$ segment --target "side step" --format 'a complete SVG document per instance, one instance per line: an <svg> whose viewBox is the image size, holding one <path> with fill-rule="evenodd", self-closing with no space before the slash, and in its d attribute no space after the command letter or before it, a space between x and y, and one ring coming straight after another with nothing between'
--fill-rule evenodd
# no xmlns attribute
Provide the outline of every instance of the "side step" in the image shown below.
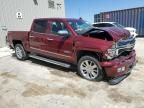
<svg viewBox="0 0 144 108"><path fill-rule="evenodd" d="M70 68L72 66L66 63L61 62L53 60L43 57L35 55L31 55L30 53L29 57L39 60L49 63L53 64L67 68Z"/></svg>

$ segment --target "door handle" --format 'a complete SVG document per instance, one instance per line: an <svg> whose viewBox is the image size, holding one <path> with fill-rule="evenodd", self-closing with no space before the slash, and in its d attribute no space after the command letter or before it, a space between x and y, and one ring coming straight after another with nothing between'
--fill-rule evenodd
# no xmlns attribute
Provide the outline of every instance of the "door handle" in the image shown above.
<svg viewBox="0 0 144 108"><path fill-rule="evenodd" d="M47 38L48 41L53 41L55 39Z"/></svg>
<svg viewBox="0 0 144 108"><path fill-rule="evenodd" d="M31 38L36 37L31 35L29 37Z"/></svg>

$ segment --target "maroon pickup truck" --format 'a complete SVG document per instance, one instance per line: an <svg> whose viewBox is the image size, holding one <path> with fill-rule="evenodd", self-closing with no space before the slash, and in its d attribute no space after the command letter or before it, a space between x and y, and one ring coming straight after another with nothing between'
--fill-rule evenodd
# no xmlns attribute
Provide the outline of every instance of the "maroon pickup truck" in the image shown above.
<svg viewBox="0 0 144 108"><path fill-rule="evenodd" d="M39 19L35 19L32 24L30 31L8 31L8 40L10 48L15 49L16 57L20 60L24 60L29 57L51 63L68 68L72 65L76 65L78 70L78 74L84 78L90 80L101 80L105 77L108 78L111 84L116 84L124 79L131 71L136 62L136 56L134 48L135 44L135 39L131 36L129 32L123 29L110 27L108 28L102 28L98 29L91 26L81 19L75 19L53 18L43 18Z"/></svg>

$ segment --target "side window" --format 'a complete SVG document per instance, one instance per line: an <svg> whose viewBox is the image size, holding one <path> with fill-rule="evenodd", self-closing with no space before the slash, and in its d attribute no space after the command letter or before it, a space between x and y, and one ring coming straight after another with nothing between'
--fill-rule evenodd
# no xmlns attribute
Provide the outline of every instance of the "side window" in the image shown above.
<svg viewBox="0 0 144 108"><path fill-rule="evenodd" d="M77 23L75 22L70 21L69 23L74 30L77 30Z"/></svg>
<svg viewBox="0 0 144 108"><path fill-rule="evenodd" d="M103 24L94 24L95 27L105 27L105 25Z"/></svg>
<svg viewBox="0 0 144 108"><path fill-rule="evenodd" d="M44 33L46 32L48 22L47 24L47 20L36 20L34 23L33 31L35 32Z"/></svg>
<svg viewBox="0 0 144 108"><path fill-rule="evenodd" d="M105 23L105 27L113 27L113 25L108 23Z"/></svg>
<svg viewBox="0 0 144 108"><path fill-rule="evenodd" d="M64 23L59 21L53 21L51 24L51 33L62 36L64 36L66 33L67 35L70 34Z"/></svg>
<svg viewBox="0 0 144 108"><path fill-rule="evenodd" d="M94 24L95 27L113 27L113 25L108 23L103 23L99 24Z"/></svg>

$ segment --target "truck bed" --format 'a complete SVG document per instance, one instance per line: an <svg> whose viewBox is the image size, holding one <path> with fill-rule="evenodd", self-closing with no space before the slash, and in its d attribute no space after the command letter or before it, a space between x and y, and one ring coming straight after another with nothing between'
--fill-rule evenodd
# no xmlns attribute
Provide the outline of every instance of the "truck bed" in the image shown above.
<svg viewBox="0 0 144 108"><path fill-rule="evenodd" d="M28 39L29 35L28 37L29 33L29 31L9 31L8 34L7 41L8 41L10 46L13 48L14 47L13 44L14 39L15 41L19 40L25 43L22 44L24 44L28 41L29 37Z"/></svg>

